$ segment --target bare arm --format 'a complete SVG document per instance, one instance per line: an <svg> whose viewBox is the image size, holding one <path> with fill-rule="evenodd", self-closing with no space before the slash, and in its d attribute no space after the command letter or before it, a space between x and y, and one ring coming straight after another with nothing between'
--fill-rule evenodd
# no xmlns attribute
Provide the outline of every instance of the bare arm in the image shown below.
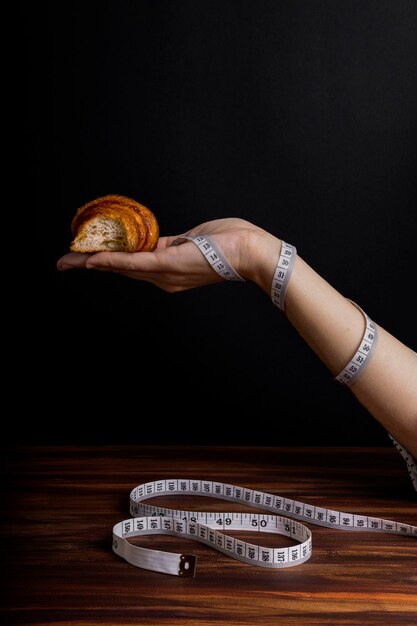
<svg viewBox="0 0 417 626"><path fill-rule="evenodd" d="M361 312L318 274L298 256L296 260L286 295L286 314L288 319L316 354L326 365L333 375L337 375L355 354L363 335L365 323ZM350 388L353 394L384 427L417 458L417 355L385 330L378 325L378 342L369 364L361 377ZM269 296L273 274L282 242L265 234L258 243L253 246L253 250L262 249L262 253L253 257L258 259L253 279Z"/></svg>
<svg viewBox="0 0 417 626"><path fill-rule="evenodd" d="M362 315L349 301L342 297L318 276L300 259L297 268L297 275L288 298L288 318L329 368L335 376L354 354L362 338L364 327L364 320ZM351 387L352 393L383 426L415 455L417 454L417 357L412 351L378 325L378 340L375 351L365 372ZM307 293L307 280L313 288L311 294ZM320 307L320 298L325 298L326 305Z"/></svg>
<svg viewBox="0 0 417 626"><path fill-rule="evenodd" d="M339 373L355 353L362 338L365 324L362 313L348 300L312 269L301 257L297 257L286 295L286 314L289 321L334 376ZM413 456L417 457L417 355L378 325L379 338L370 362L363 374L350 388L358 400ZM58 261L58 269L90 268L121 273L134 278L151 282L169 292L179 291L217 282L221 279L207 263L192 242L176 247L170 247L175 237L162 237L156 251L151 253L100 253L95 255L69 254ZM231 218L205 223L185 233L209 235L239 274L260 287L269 297L274 270L281 250L281 240L245 220Z"/></svg>

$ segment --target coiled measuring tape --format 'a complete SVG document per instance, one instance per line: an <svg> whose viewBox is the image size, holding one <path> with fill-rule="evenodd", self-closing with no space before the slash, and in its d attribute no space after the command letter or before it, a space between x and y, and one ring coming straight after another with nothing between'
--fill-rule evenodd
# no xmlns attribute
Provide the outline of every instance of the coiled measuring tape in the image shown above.
<svg viewBox="0 0 417 626"><path fill-rule="evenodd" d="M312 533L300 520L331 528L356 531L367 531L407 535L417 538L417 526L380 518L354 514L318 507L270 493L219 482L188 479L165 479L136 486L130 493L130 510L132 517L116 524L113 528L113 551L134 566L159 572L186 577L194 577L197 559L194 555L178 554L135 546L128 542L128 538L156 534L172 535L195 540L210 546L238 560L258 566L277 569L302 564L310 558L312 553ZM148 498L175 494L211 497L242 504L264 510L270 514L258 514L234 512L193 512L185 510L176 510L142 504ZM238 530L280 534L298 541L297 545L281 548L271 548L249 543L232 537L221 531ZM290 517L280 515L281 512Z"/></svg>

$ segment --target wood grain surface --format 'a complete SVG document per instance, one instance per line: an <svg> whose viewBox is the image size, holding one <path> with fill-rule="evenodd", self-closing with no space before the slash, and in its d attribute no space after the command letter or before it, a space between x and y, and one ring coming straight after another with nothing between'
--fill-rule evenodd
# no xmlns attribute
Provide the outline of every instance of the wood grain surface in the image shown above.
<svg viewBox="0 0 417 626"><path fill-rule="evenodd" d="M198 558L196 578L187 579L134 568L111 551L112 525L129 516L129 492L138 484L156 479L181 477L221 481L278 494L328 508L373 515L417 525L417 499L402 459L392 448L147 447L60 447L2 448L2 588L1 617L4 624L97 625L147 624L152 625L275 625L351 624L372 625L417 624L417 539L369 532L339 531L309 524L313 534L313 555L307 563L287 569L271 570L242 563L199 543L171 537L143 537L139 545L195 554ZM177 496L160 498L167 506L196 510L248 510L244 506L216 500ZM286 545L283 537L263 535L263 545ZM256 543L257 535L239 534Z"/></svg>

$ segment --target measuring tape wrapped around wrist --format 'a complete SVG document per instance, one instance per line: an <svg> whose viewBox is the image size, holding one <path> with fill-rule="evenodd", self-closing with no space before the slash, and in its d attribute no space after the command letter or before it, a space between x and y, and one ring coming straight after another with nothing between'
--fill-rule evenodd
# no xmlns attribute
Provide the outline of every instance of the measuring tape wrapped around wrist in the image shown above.
<svg viewBox="0 0 417 626"><path fill-rule="evenodd" d="M177 238L170 244L174 246L179 245L188 241L192 241L199 249L213 269L226 280L246 282L231 265L210 238L206 235L185 235ZM285 310L285 296L297 254L296 247L282 240L281 250L274 274L271 287L271 297L273 304L283 311Z"/></svg>
<svg viewBox="0 0 417 626"><path fill-rule="evenodd" d="M277 264L275 269L271 287L271 297L273 304L281 310L285 312L285 298L288 285L292 272L297 254L297 250L295 246L284 241L282 241L281 249Z"/></svg>
<svg viewBox="0 0 417 626"><path fill-rule="evenodd" d="M178 554L134 546L127 539L134 537L153 534L173 535L200 541L238 560L258 566L276 569L298 565L308 560L312 553L312 538L310 529L303 524L299 520L335 529L389 533L409 535L417 539L417 526L384 519L326 509L265 492L219 482L188 479L165 479L139 485L130 492L130 512L133 517L117 523L113 528L113 551L134 566L159 572L186 577L194 577L197 559L194 555ZM141 502L152 497L176 494L211 497L265 510L267 514L232 512L195 512L148 505ZM298 544L282 548L270 548L235 539L221 531L240 530L280 534L296 540Z"/></svg>

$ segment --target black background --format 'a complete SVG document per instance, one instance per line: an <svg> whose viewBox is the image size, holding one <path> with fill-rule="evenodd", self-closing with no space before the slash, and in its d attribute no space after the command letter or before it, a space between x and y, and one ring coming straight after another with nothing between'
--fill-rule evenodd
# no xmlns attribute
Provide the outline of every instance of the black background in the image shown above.
<svg viewBox="0 0 417 626"><path fill-rule="evenodd" d="M300 445L387 445L386 433L346 390L334 383L329 372L262 292L250 284L226 284L170 295L149 284L99 272L56 272L56 260L69 249L71 219L78 206L102 194L117 193L134 197L157 213L162 235L177 234L211 218L242 216L296 245L300 255L346 296L358 302L373 319L413 348L417 346L413 297L416 270L417 4L414 0L286 0L156 0L105 2L41 2L26 10L28 87L27 180L34 176L30 203L39 227L36 250L21 289L26 320L18 363L13 372L18 410L24 406L34 418L25 429L10 415L11 439L23 443L168 443Z"/></svg>

